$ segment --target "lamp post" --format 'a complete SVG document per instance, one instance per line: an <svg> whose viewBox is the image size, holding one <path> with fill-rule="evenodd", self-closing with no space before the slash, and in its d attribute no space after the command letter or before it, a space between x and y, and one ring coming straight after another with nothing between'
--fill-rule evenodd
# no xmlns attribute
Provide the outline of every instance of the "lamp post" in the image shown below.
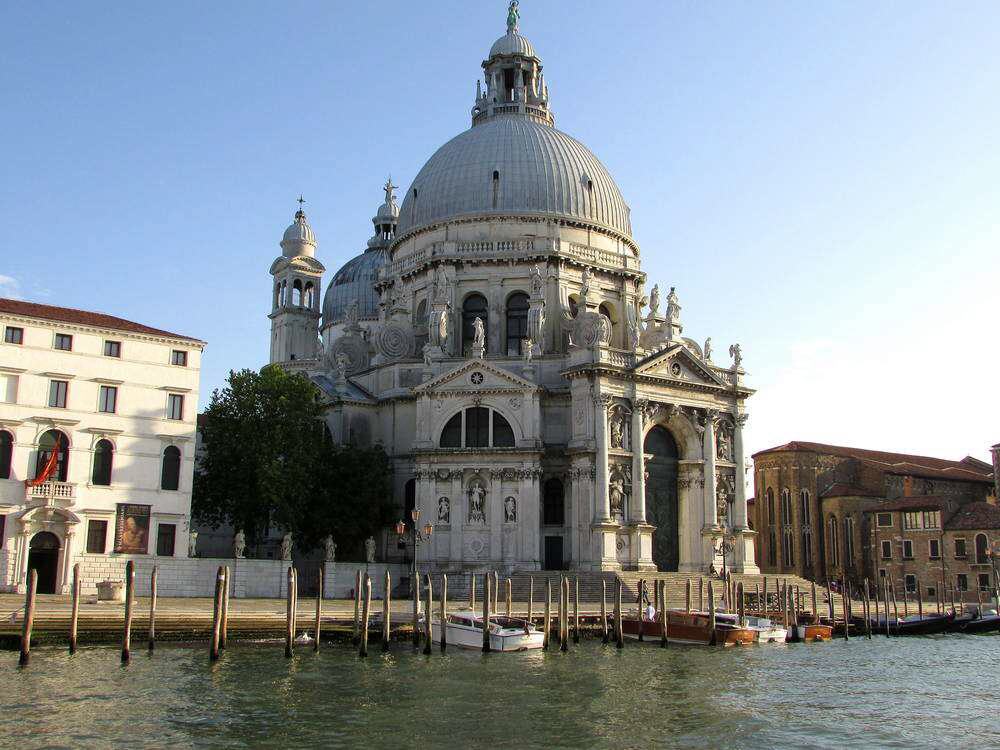
<svg viewBox="0 0 1000 750"><path fill-rule="evenodd" d="M421 512L415 508L411 512L413 527L411 534L407 532L407 523L402 520L397 521L395 528L399 541L404 544L413 543L413 551L411 573L411 590L416 590L417 562L417 551L419 545L430 541L433 531L433 526L430 522L426 522L422 530L416 527Z"/></svg>
<svg viewBox="0 0 1000 750"><path fill-rule="evenodd" d="M727 569L727 556L731 556L735 546L734 537L728 536L724 530L722 535L719 539L719 545L716 549L716 555L721 553L723 560L721 576L725 580Z"/></svg>

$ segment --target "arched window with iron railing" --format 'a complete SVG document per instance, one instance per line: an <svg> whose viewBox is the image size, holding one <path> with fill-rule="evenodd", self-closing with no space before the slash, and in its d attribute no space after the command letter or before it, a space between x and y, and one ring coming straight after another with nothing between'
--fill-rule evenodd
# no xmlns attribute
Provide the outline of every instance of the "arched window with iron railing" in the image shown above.
<svg viewBox="0 0 1000 750"><path fill-rule="evenodd" d="M56 467L51 479L66 483L68 474L69 441L65 433L53 429L45 432L39 440L36 459L35 478L41 477L54 451L58 450Z"/></svg>

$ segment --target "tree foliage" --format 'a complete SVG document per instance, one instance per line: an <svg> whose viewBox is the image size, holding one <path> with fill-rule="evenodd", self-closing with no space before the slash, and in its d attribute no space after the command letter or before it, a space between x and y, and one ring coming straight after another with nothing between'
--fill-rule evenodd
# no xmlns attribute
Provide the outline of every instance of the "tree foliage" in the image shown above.
<svg viewBox="0 0 1000 750"><path fill-rule="evenodd" d="M300 550L313 547L330 534L344 551L359 549L362 540L390 521L391 496L389 459L380 447L365 449L332 445L324 426L321 392L306 377L270 365L259 372L248 370L230 372L226 387L215 392L199 423L203 442L196 471L192 509L194 518L215 528L224 523L244 531L250 544L259 543L270 527L291 531Z"/></svg>

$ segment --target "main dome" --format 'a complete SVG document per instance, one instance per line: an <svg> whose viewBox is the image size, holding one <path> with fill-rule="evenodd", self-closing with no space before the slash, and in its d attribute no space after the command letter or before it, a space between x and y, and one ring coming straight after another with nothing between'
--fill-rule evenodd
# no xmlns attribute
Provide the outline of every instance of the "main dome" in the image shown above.
<svg viewBox="0 0 1000 750"><path fill-rule="evenodd" d="M519 116L498 116L473 127L444 144L423 166L403 200L396 237L400 237L413 230L449 219L486 215L520 215L569 219L606 228L631 239L630 211L608 170L585 145L547 124Z"/></svg>

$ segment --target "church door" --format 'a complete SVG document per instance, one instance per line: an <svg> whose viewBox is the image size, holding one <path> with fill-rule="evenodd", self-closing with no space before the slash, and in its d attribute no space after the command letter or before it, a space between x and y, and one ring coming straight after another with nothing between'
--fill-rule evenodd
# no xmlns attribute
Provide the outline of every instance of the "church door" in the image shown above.
<svg viewBox="0 0 1000 750"><path fill-rule="evenodd" d="M544 568L547 570L560 570L564 569L563 551L563 536L544 536Z"/></svg>
<svg viewBox="0 0 1000 750"><path fill-rule="evenodd" d="M57 536L49 532L40 532L31 539L28 561L28 570L35 570L37 574L37 594L56 594L58 563L60 544Z"/></svg>
<svg viewBox="0 0 1000 750"><path fill-rule="evenodd" d="M677 484L678 468L678 448L670 432L663 427L657 426L650 431L644 441L644 450L647 455L652 454L652 458L647 460L646 502L647 516L650 523L656 526L653 543L653 559L659 571L677 571L679 560L678 500Z"/></svg>

